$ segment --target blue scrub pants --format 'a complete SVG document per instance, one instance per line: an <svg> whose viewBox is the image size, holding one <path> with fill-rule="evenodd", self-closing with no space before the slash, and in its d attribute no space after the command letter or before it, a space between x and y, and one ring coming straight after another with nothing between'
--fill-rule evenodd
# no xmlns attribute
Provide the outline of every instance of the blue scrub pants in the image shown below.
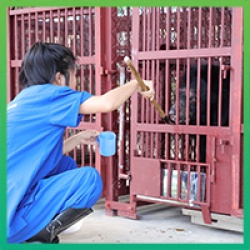
<svg viewBox="0 0 250 250"><path fill-rule="evenodd" d="M15 235L12 235L8 240L9 243L20 243L30 238L39 232L58 214L68 208L91 208L98 200L102 192L102 180L97 170L92 167L85 167L77 168L75 161L71 157L63 156L60 162L47 178L39 181L35 189L27 196L25 198L16 214L15 219L17 223L19 219L23 220L27 223L25 227Z"/></svg>

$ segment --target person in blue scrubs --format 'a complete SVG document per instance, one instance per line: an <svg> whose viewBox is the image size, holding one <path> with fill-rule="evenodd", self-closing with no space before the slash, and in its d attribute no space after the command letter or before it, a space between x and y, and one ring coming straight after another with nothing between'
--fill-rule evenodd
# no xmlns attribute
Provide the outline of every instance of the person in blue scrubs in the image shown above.
<svg viewBox="0 0 250 250"><path fill-rule="evenodd" d="M76 83L76 60L71 50L60 44L37 42L27 52L22 62L19 76L19 80L22 90L8 105L7 110L7 215L7 243L26 243L30 242L53 243L59 243L58 235L63 231L92 212L91 208L99 199L102 192L102 181L100 175L96 169L90 166L77 167L75 160L64 154L73 150L76 145L83 144L95 144L98 131L92 130L85 130L64 141L63 136L67 126L76 127L84 114L106 113L119 108L137 89L145 98L154 99L154 90L152 81L144 81L150 90L142 93L136 80L132 80L124 85L111 90L101 96L93 95L85 91L81 92L72 90Z"/></svg>

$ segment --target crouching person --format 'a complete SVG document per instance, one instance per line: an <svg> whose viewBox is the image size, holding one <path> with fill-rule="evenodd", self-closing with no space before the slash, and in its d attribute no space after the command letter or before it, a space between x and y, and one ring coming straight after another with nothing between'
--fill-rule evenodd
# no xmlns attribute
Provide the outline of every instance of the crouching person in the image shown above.
<svg viewBox="0 0 250 250"><path fill-rule="evenodd" d="M19 79L22 90L8 105L7 112L7 222L7 243L39 242L44 243L59 243L58 235L63 231L92 212L92 207L98 200L102 192L102 181L98 172L91 165L78 168L75 161L65 154L73 149L78 144L95 144L98 131L92 130L86 130L64 141L63 136L67 126L76 127L84 114L106 113L118 108L137 90L146 98L154 99L154 89L151 81L144 81L150 90L142 93L137 82L133 80L122 86L109 91L103 95L95 96L85 91L80 92L73 89L76 84L76 72L75 57L69 49L58 44L40 42L33 45L26 54L22 62Z"/></svg>

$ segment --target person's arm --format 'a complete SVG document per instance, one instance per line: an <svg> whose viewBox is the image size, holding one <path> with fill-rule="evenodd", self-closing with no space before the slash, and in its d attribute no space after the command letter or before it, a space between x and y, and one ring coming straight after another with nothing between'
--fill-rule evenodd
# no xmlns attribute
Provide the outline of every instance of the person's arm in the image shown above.
<svg viewBox="0 0 250 250"><path fill-rule="evenodd" d="M106 113L114 110L119 108L136 90L138 90L139 86L138 82L135 80L131 80L131 81L125 84L124 85L111 90L102 95L98 96L95 96L91 97L81 104L80 107L79 113L82 114L104 113ZM145 81L145 84L150 87L150 91L140 92L144 97L152 99L154 96L154 91L152 81Z"/></svg>
<svg viewBox="0 0 250 250"><path fill-rule="evenodd" d="M65 140L64 139L63 154L65 154L69 152L75 148L76 146L81 144L82 146L83 144L90 145L96 145L96 138L99 134L99 132L95 130L85 130L83 131L78 133Z"/></svg>

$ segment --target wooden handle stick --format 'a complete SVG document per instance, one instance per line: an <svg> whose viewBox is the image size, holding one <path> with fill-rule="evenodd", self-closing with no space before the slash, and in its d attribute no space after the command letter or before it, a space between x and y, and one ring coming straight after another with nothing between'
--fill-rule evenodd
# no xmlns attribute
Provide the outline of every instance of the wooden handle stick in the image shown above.
<svg viewBox="0 0 250 250"><path fill-rule="evenodd" d="M125 64L129 67L135 78L139 84L143 92L148 90L148 88L145 84L141 78L139 74L132 63L129 57L127 55L124 59ZM156 101L157 100L153 99L149 101L154 105L155 109L159 112L161 118L163 119L165 123L169 123L169 120L165 113L160 106Z"/></svg>

